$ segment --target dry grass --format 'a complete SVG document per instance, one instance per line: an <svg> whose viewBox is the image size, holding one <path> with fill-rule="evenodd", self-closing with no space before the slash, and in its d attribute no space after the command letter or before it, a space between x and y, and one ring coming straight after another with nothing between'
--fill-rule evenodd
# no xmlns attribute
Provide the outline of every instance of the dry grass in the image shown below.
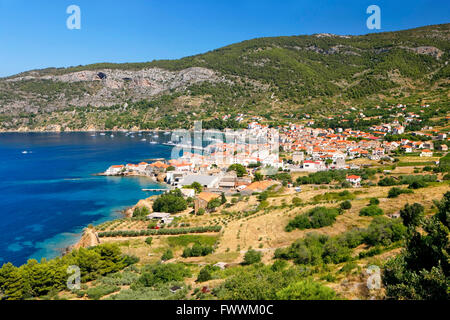
<svg viewBox="0 0 450 320"><path fill-rule="evenodd" d="M220 209L215 213L202 216L195 216L184 213L182 217L183 222L193 225L209 225L218 221L223 225L224 229L219 235L218 245L214 254L208 256L185 259L181 258L183 248L173 248L176 261L181 261L200 265L219 262L236 263L242 262L245 253L250 247L263 253L263 262L268 263L272 260L274 252L277 248L285 247L312 231L332 236L337 235L357 227L367 227L373 218L367 217L360 217L359 213L362 208L368 205L370 198L375 197L379 198L381 207L386 214L397 212L408 203L418 202L425 206L428 213L432 210L433 200L439 200L449 188L448 184L437 184L426 188L414 190L414 194L403 194L394 199L388 199L387 195L390 187L373 187L356 189L362 192L352 202L352 208L340 215L332 226L314 230L297 230L288 233L284 229L288 222L297 215L317 206L336 207L340 202L318 204L301 207L291 207L292 199L297 196L305 203L309 202L317 195L337 191L329 189L319 189L308 186L303 187L304 191L298 194L291 189L286 189L284 193L268 199L270 206L266 211L262 210L247 217L234 217L222 214ZM123 252L134 255L140 258L140 263L145 264L157 262L164 251L169 248L167 238L172 236L154 236L152 246L145 244L146 237L128 238L101 238L101 242L119 242ZM256 207L259 203L256 196L251 196L226 209L229 212L243 212ZM347 189L351 191L357 191L354 189ZM226 221L226 225L222 224Z"/></svg>

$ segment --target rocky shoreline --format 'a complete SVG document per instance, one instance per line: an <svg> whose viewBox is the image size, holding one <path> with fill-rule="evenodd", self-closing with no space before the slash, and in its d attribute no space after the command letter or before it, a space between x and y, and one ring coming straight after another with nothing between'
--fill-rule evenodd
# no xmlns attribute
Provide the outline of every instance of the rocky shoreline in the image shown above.
<svg viewBox="0 0 450 320"><path fill-rule="evenodd" d="M88 227L83 230L83 233L79 241L72 245L62 249L62 254L64 255L68 254L72 251L82 248L87 248L99 245L101 243L97 233L95 227ZM135 205L121 211L121 214L126 218L131 218L135 209L138 208L147 207L152 211L153 202L156 196L151 196L151 197L144 199L138 201ZM114 219L113 221L118 219Z"/></svg>

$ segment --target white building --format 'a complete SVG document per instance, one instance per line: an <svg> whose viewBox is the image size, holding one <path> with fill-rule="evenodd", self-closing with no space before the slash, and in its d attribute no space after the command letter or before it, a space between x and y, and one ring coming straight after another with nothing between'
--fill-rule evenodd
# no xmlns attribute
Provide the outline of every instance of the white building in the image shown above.
<svg viewBox="0 0 450 320"><path fill-rule="evenodd" d="M362 184L361 183L362 180L360 176L352 175L348 176L347 175L346 181L347 179L347 182L351 183L354 187L358 187Z"/></svg>
<svg viewBox="0 0 450 320"><path fill-rule="evenodd" d="M422 151L420 155L420 157L431 157L433 156L433 152L430 150L426 149Z"/></svg>
<svg viewBox="0 0 450 320"><path fill-rule="evenodd" d="M105 175L117 175L121 173L125 168L125 166L121 165L113 165L105 171Z"/></svg>
<svg viewBox="0 0 450 320"><path fill-rule="evenodd" d="M184 187L182 186L187 186L191 185L195 182L199 183L200 184L205 188L217 188L220 180L220 176L200 175L187 175L179 182L179 186Z"/></svg>
<svg viewBox="0 0 450 320"><path fill-rule="evenodd" d="M326 168L322 161L314 161L308 160L303 162L303 170L313 172L325 170Z"/></svg>

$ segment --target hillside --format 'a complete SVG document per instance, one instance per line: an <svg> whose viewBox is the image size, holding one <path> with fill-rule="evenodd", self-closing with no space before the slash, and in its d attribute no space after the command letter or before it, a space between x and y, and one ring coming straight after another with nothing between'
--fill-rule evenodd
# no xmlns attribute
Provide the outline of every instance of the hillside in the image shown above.
<svg viewBox="0 0 450 320"><path fill-rule="evenodd" d="M241 113L244 109L247 115L258 115L270 120L278 119L281 111L290 113L294 116L305 113L326 114L352 106L369 107L386 100L411 103L438 102L448 107L450 23L402 31L355 36L339 36L328 34L320 34L309 36L277 37L248 40L206 53L178 60L120 64L105 63L67 68L35 70L0 79L0 130L67 130L131 128L150 129L161 127L186 126L198 119L210 119L217 115Z"/></svg>

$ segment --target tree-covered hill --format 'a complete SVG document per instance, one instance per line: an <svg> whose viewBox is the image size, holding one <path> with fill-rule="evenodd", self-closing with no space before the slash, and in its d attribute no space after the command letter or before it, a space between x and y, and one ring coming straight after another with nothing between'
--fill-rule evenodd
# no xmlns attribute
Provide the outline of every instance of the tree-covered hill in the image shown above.
<svg viewBox="0 0 450 320"><path fill-rule="evenodd" d="M304 36L260 38L234 44L202 54L181 59L121 64L104 63L67 68L54 68L31 71L0 80L0 128L39 127L51 124L43 122L44 114L51 113L56 120L54 124L61 124L69 129L79 129L89 125L102 128L109 118L109 126L145 127L145 120L134 123L123 118L123 104L127 101L129 117L133 118L134 114L157 121L169 117L180 117L187 121L195 120L200 112L205 119L228 113L233 114L243 112L263 116L269 119L277 117L281 112L326 112L364 103L369 107L387 97L410 98L416 102L448 100L450 36L450 23L396 32L377 33L360 36L339 36L328 34ZM68 110L74 110L71 124L64 122L62 114ZM86 114L95 112L100 107L107 107L108 114L99 115ZM146 126L159 126L155 123Z"/></svg>

